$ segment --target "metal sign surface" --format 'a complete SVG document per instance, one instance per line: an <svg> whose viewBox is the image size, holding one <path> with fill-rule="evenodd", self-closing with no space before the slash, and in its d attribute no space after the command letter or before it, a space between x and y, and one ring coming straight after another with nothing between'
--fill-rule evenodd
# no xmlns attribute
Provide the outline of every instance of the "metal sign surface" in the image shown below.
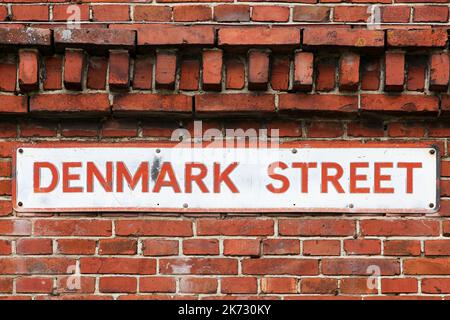
<svg viewBox="0 0 450 320"><path fill-rule="evenodd" d="M80 144L71 145L27 145L18 147L15 156L15 174L13 196L14 206L17 211L132 211L183 212L374 212L425 213L437 211L438 206L438 151L430 146L399 145L342 146L301 144L262 149L256 148L189 148L152 144L108 144Z"/></svg>

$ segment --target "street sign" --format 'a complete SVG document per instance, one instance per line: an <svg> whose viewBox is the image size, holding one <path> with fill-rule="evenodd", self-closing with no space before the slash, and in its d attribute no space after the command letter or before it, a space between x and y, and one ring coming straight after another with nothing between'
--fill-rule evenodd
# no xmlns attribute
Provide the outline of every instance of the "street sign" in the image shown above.
<svg viewBox="0 0 450 320"><path fill-rule="evenodd" d="M438 206L438 151L433 146L358 144L333 146L333 141L325 144L303 143L281 145L277 148L192 148L150 143L134 144L85 144L27 145L19 146L15 154L15 175L13 195L14 206L17 211L129 211L174 212L377 212L420 213L436 212Z"/></svg>

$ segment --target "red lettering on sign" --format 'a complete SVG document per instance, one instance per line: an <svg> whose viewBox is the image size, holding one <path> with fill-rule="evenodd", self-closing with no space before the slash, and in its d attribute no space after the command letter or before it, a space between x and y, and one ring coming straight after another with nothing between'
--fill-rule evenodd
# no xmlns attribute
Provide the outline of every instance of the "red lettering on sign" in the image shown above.
<svg viewBox="0 0 450 320"><path fill-rule="evenodd" d="M180 193L181 191L172 166L170 162L164 162L161 167L159 174L154 185L153 192L159 193L161 189L163 187L171 187L175 193ZM165 180L167 175L168 180Z"/></svg>
<svg viewBox="0 0 450 320"><path fill-rule="evenodd" d="M192 186L193 182L195 182L199 188L202 193L208 193L209 191L204 182L203 181L207 174L207 168L204 164L198 163L186 163L185 170L185 192L188 193L192 193ZM199 170L199 173L195 174L192 172L194 168Z"/></svg>
<svg viewBox="0 0 450 320"><path fill-rule="evenodd" d="M116 180L117 188L117 192L123 192L123 180L125 179L130 189L133 190L135 189L139 181L142 180L142 192L149 192L149 166L148 162L142 162L137 169L134 175L132 176L129 171L126 165L122 161L116 162L116 170L117 182Z"/></svg>
<svg viewBox="0 0 450 320"><path fill-rule="evenodd" d="M342 166L337 163L333 162L324 162L323 164L322 162L321 173L322 177L321 186L321 192L324 193L328 193L328 183L331 183L334 187L338 193L344 193L344 190L339 182L339 180L342 176L343 174L343 170ZM333 169L336 171L335 175L329 175L328 171L329 169Z"/></svg>
<svg viewBox="0 0 450 320"><path fill-rule="evenodd" d="M78 174L70 174L70 169L73 168L79 168L83 165L82 164L81 162L63 162L62 166L63 176L62 182L63 184L63 192L72 193L79 192L83 192L83 188L81 187L71 187L70 184L71 181L75 181L80 180L80 175Z"/></svg>
<svg viewBox="0 0 450 320"><path fill-rule="evenodd" d="M393 168L393 163L391 162L378 162L374 164L374 193L394 193L394 188L388 187L382 187L381 184L382 181L391 181L391 175L383 174L381 174L381 170L385 168Z"/></svg>
<svg viewBox="0 0 450 320"><path fill-rule="evenodd" d="M308 191L308 186L309 168L317 168L317 163L315 162L305 163L296 162L292 163L292 168L300 168L301 170L301 192L303 193L307 193Z"/></svg>
<svg viewBox="0 0 450 320"><path fill-rule="evenodd" d="M86 175L87 192L94 192L94 176L101 185L106 192L113 192L113 163L109 161L106 164L106 177L104 177L97 167L93 162L87 162Z"/></svg>
<svg viewBox="0 0 450 320"><path fill-rule="evenodd" d="M268 170L268 174L270 178L280 181L283 185L281 187L277 188L271 183L271 184L266 185L266 187L270 192L275 193L283 193L287 191L290 185L289 179L285 176L284 175L275 173L275 169L279 168L283 170L285 170L288 166L283 162L274 162L269 165Z"/></svg>
<svg viewBox="0 0 450 320"><path fill-rule="evenodd" d="M357 169L362 168L368 168L370 163L366 162L353 162L355 163L350 163L350 193L368 193L370 192L370 188L366 187L358 187L357 184L358 181L367 181L367 175L363 174L357 174Z"/></svg>
<svg viewBox="0 0 450 320"><path fill-rule="evenodd" d="M228 188L233 192L231 193L239 193L239 191L235 185L232 181L229 176L234 169L238 166L238 162L234 162L227 166L227 167L221 174L220 169L220 163L215 162L214 165L214 193L220 193L221 189L220 186L222 182L225 183Z"/></svg>
<svg viewBox="0 0 450 320"><path fill-rule="evenodd" d="M36 162L34 163L33 172L33 181L34 185L33 188L35 193L48 193L52 191L56 188L58 181L58 171L55 165L52 164L48 162ZM40 184L41 184L40 177L41 169L45 169L43 168L49 169L51 173L52 177L49 186L45 187L41 187Z"/></svg>
<svg viewBox="0 0 450 320"><path fill-rule="evenodd" d="M397 168L405 168L407 172L406 183L406 192L409 193L413 193L413 170L417 168L422 168L422 164L417 162L399 162L397 166L399 167Z"/></svg>

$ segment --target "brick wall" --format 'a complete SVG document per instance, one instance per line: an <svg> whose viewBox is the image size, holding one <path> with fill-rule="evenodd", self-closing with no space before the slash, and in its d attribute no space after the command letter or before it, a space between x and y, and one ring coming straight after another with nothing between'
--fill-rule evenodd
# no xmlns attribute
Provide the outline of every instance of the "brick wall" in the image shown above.
<svg viewBox="0 0 450 320"><path fill-rule="evenodd" d="M26 299L245 298L295 299L317 298L394 299L413 298L448 299L450 295L450 160L447 143L450 133L449 57L448 52L449 0L257 1L222 1L158 0L150 3L85 1L79 2L80 26L64 24L74 10L67 1L3 1L0 6L0 153L0 298ZM279 129L282 141L327 141L331 146L348 142L433 142L441 151L440 211L433 214L298 214L200 213L196 214L160 213L19 213L11 210L12 152L22 142L91 142L168 141L176 128L194 129L193 120L202 120L204 128ZM372 266L380 268L379 287L370 286ZM72 277L78 267L82 277Z"/></svg>

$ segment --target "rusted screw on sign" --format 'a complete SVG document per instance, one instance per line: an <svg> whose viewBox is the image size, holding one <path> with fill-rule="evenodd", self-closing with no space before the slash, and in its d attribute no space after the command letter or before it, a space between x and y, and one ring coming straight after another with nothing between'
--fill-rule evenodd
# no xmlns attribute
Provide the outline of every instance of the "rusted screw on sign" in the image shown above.
<svg viewBox="0 0 450 320"><path fill-rule="evenodd" d="M432 155L435 154L435 150L433 149L432 149L428 152Z"/></svg>
<svg viewBox="0 0 450 320"><path fill-rule="evenodd" d="M23 149L21 148L17 151L19 151L19 153L23 153Z"/></svg>
<svg viewBox="0 0 450 320"><path fill-rule="evenodd" d="M353 204L349 204L349 208L353 208L355 206Z"/></svg>
<svg viewBox="0 0 450 320"><path fill-rule="evenodd" d="M297 153L297 149L293 148L295 149L292 149L292 153L296 154Z"/></svg>
<svg viewBox="0 0 450 320"><path fill-rule="evenodd" d="M188 208L188 204L186 203L184 203L183 206L183 208Z"/></svg>
<svg viewBox="0 0 450 320"><path fill-rule="evenodd" d="M156 149L156 153L160 153L162 151L160 149Z"/></svg>
<svg viewBox="0 0 450 320"><path fill-rule="evenodd" d="M430 203L429 206L431 208L435 207L434 206L434 203Z"/></svg>
<svg viewBox="0 0 450 320"><path fill-rule="evenodd" d="M21 206L19 207L23 206L23 203L19 201L18 204L18 206Z"/></svg>

